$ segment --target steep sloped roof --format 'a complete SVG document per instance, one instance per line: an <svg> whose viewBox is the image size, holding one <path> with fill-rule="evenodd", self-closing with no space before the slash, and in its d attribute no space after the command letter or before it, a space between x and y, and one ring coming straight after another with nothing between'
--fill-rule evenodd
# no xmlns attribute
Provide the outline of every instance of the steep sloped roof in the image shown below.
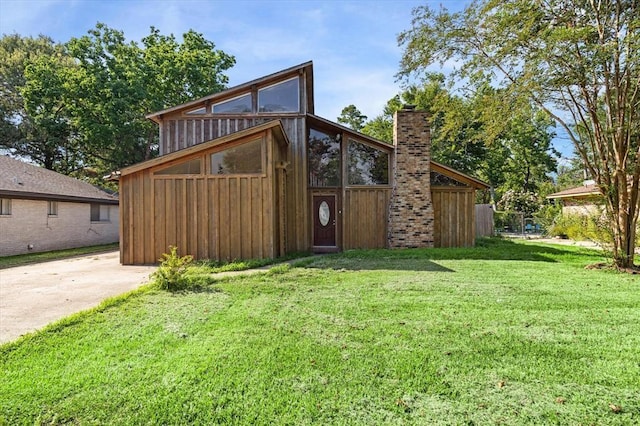
<svg viewBox="0 0 640 426"><path fill-rule="evenodd" d="M30 199L41 199L67 201L98 202L105 204L118 204L118 198L87 183L35 165L11 158L5 155L0 155L0 196Z"/></svg>

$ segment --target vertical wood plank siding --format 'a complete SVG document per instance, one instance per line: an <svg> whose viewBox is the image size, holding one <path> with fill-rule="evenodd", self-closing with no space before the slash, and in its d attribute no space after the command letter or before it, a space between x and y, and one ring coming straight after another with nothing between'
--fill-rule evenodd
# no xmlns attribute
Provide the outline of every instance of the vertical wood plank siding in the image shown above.
<svg viewBox="0 0 640 426"><path fill-rule="evenodd" d="M123 215L122 264L154 264L171 245L179 247L181 253L188 253L200 259L232 260L242 258L277 257L275 236L271 224L274 213L272 206L272 187L267 176L212 176L175 178L152 178L153 184L143 185L144 181L150 179L149 170L123 177L128 181L122 188L133 188L131 192L125 189L124 194L127 199L127 205L136 205L132 215ZM155 241L150 240L154 234Z"/></svg>
<svg viewBox="0 0 640 426"><path fill-rule="evenodd" d="M383 248L387 246L387 219L391 190L387 188L369 188L349 188L345 190L344 204L343 209L345 213L343 231L345 249L358 249Z"/></svg>
<svg viewBox="0 0 640 426"><path fill-rule="evenodd" d="M311 232L308 207L307 182L307 158L305 142L306 138L306 121L304 116L292 116L290 117L279 117L290 143L288 149L287 159L290 163L286 175L286 198L291 201L286 204L286 248L288 252L308 250ZM182 149L231 134L275 119L274 117L256 116L218 118L214 117L188 118L178 114L174 116L165 117L161 126L160 156Z"/></svg>
<svg viewBox="0 0 640 426"><path fill-rule="evenodd" d="M475 194L473 188L465 187L432 187L431 189L434 212L434 247L469 247L474 245L475 241Z"/></svg>

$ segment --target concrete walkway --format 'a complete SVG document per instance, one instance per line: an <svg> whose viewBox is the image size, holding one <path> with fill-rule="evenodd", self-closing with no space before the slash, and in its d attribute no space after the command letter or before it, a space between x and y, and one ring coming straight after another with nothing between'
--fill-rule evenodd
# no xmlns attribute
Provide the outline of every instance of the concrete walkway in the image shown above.
<svg viewBox="0 0 640 426"><path fill-rule="evenodd" d="M119 253L115 251L106 253L89 255L61 260L16 267L0 270L0 344L11 341L26 333L34 331L74 313L97 306L105 299L125 293L138 287L149 280L149 276L156 268L152 266L122 266L119 262Z"/></svg>

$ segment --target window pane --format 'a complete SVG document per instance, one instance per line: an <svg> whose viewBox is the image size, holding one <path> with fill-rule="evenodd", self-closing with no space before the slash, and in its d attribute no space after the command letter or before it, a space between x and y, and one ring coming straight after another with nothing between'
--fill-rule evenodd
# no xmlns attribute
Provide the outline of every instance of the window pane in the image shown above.
<svg viewBox="0 0 640 426"><path fill-rule="evenodd" d="M110 215L109 216L110 209L108 205L91 204L91 216L90 218L91 222L108 222Z"/></svg>
<svg viewBox="0 0 640 426"><path fill-rule="evenodd" d="M186 162L173 165L155 172L156 175L164 175L187 174L200 174L201 166L201 160L199 158Z"/></svg>
<svg viewBox="0 0 640 426"><path fill-rule="evenodd" d="M187 112L184 114L190 115L205 114L206 112L206 107L201 107Z"/></svg>
<svg viewBox="0 0 640 426"><path fill-rule="evenodd" d="M101 221L100 220L100 205L98 204L91 204L91 216L90 220L93 222Z"/></svg>
<svg viewBox="0 0 640 426"><path fill-rule="evenodd" d="M309 185L315 187L340 186L340 145L335 136L331 136L327 134L314 129L310 129L308 149L309 163Z"/></svg>
<svg viewBox="0 0 640 426"><path fill-rule="evenodd" d="M247 94L242 96L226 101L213 105L212 109L213 113L248 113L252 112L251 94Z"/></svg>
<svg viewBox="0 0 640 426"><path fill-rule="evenodd" d="M57 216L58 212L58 205L56 201L49 201L48 204L48 215L51 216Z"/></svg>
<svg viewBox="0 0 640 426"><path fill-rule="evenodd" d="M211 174L258 174L262 173L262 140L258 139L211 155Z"/></svg>
<svg viewBox="0 0 640 426"><path fill-rule="evenodd" d="M11 215L11 199L4 198L0 198L0 215L7 215L5 216Z"/></svg>
<svg viewBox="0 0 640 426"><path fill-rule="evenodd" d="M349 185L384 185L389 184L389 154L368 145L349 140L348 151L348 181Z"/></svg>
<svg viewBox="0 0 640 426"><path fill-rule="evenodd" d="M298 77L260 90L258 92L258 102L259 112L299 112L299 88Z"/></svg>

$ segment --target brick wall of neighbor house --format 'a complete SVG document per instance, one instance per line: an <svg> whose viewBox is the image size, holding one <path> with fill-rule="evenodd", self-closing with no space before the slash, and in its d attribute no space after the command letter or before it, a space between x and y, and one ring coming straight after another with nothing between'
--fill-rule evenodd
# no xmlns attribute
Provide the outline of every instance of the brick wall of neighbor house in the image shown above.
<svg viewBox="0 0 640 426"><path fill-rule="evenodd" d="M397 112L394 118L394 144L396 148L395 160L393 165L394 183L390 204L389 219L389 247L394 248L427 247L434 247L434 215L430 187L430 131L427 113L406 108Z"/></svg>
<svg viewBox="0 0 640 426"><path fill-rule="evenodd" d="M11 204L11 216L0 216L0 256L16 255L31 252L38 252L77 247L117 242L119 238L119 207L115 205L109 205L109 221L101 222L91 222L90 211L90 204L86 203L58 202L58 216L48 216L47 211L48 206L47 201L12 199Z"/></svg>

